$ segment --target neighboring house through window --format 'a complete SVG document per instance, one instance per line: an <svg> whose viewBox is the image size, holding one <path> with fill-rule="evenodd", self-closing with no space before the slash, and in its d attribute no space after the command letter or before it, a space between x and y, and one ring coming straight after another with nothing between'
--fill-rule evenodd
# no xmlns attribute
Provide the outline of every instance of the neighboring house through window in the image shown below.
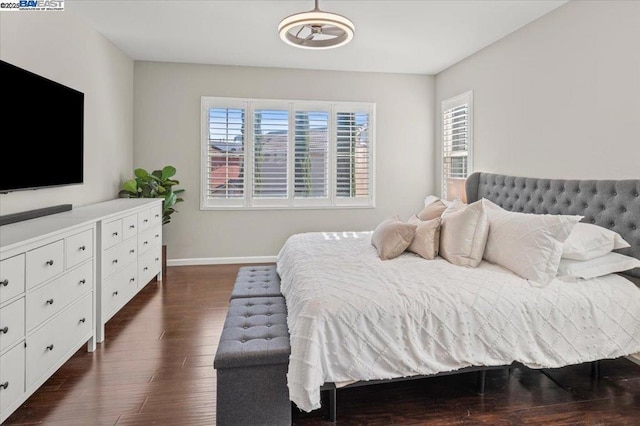
<svg viewBox="0 0 640 426"><path fill-rule="evenodd" d="M473 99L472 92L468 91L458 96L442 101L441 108L442 144L441 143L442 161L441 166L442 198L451 200L457 197L466 202L465 189L465 182L472 170L473 122Z"/></svg>
<svg viewBox="0 0 640 426"><path fill-rule="evenodd" d="M244 209L259 208L364 207L374 206L374 161L373 132L375 105L370 103L325 102L202 97L202 190L201 209L238 208Z"/></svg>

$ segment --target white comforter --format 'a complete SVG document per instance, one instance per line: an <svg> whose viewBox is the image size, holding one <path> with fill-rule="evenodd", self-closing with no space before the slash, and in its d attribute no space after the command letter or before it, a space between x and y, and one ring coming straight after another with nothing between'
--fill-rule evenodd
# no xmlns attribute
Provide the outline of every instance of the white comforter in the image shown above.
<svg viewBox="0 0 640 426"><path fill-rule="evenodd" d="M496 366L518 361L532 368L551 368L589 361L619 357L640 351L640 290L630 281L615 275L574 283L555 280L543 288L537 288L506 270L485 262L475 269L455 266L440 258L429 261L408 252L393 260L380 261L370 242L371 232L297 234L288 239L278 256L277 267L288 310L288 323L291 339L291 353L287 379L291 399L301 410L310 411L320 407L320 386L326 382L344 382L426 375L471 366Z"/></svg>

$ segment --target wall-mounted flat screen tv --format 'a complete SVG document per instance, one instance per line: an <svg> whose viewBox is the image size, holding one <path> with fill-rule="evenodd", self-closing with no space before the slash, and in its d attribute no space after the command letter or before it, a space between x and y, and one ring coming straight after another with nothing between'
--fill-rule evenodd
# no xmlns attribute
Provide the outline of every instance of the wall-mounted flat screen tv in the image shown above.
<svg viewBox="0 0 640 426"><path fill-rule="evenodd" d="M84 93L4 61L0 61L0 78L2 82L2 91L0 101L0 194L13 191L79 184L83 183L84 133Z"/></svg>

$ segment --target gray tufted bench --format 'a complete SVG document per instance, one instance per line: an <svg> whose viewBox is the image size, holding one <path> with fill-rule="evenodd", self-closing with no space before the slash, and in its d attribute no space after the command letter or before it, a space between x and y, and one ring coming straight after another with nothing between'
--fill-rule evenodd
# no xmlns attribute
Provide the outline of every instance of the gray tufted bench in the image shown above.
<svg viewBox="0 0 640 426"><path fill-rule="evenodd" d="M267 425L271 426L291 424L291 407L287 384L287 374L290 351L289 334L287 324L287 312L284 297L252 297L236 298L231 300L214 361L214 367L217 372L217 404L216 408L218 425Z"/></svg>
<svg viewBox="0 0 640 426"><path fill-rule="evenodd" d="M246 266L240 268L231 295L231 299L250 297L261 297L282 296L280 289L280 278L277 273L275 264L265 266Z"/></svg>

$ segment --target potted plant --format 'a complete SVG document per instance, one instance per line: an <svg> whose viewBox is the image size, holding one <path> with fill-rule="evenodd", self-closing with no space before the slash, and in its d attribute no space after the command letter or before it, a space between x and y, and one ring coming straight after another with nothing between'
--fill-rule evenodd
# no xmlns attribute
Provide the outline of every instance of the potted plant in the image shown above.
<svg viewBox="0 0 640 426"><path fill-rule="evenodd" d="M184 192L184 189L177 189L173 187L179 184L179 180L173 179L176 173L176 168L172 166L166 166L159 170L155 170L150 173L141 167L134 170L135 177L124 182L119 193L120 198L163 198L162 225L170 223L172 214L178 211L173 207L178 203L184 201L179 195ZM166 245L163 243L162 252L162 274L166 275Z"/></svg>

